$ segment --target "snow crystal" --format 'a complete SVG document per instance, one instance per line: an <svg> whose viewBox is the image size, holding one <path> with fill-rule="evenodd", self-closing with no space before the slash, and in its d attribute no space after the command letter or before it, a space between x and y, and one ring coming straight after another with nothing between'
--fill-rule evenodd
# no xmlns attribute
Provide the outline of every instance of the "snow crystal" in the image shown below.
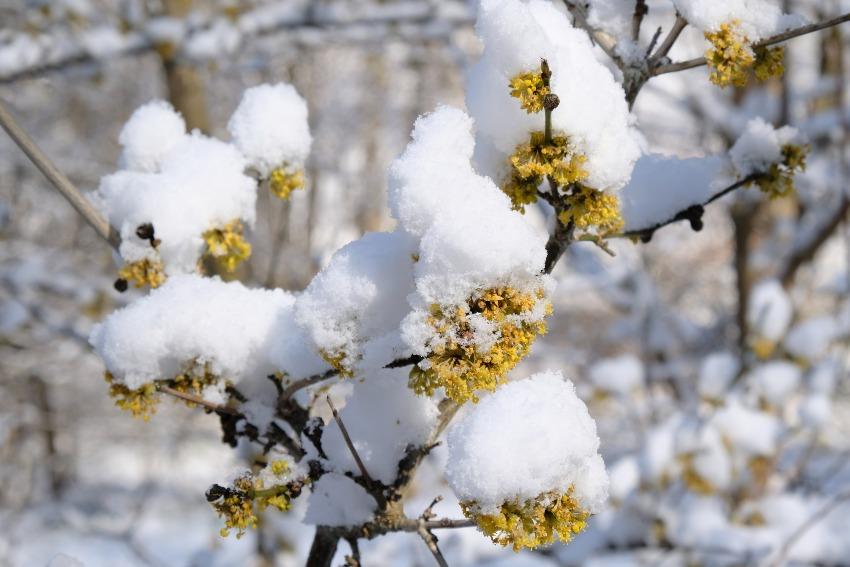
<svg viewBox="0 0 850 567"><path fill-rule="evenodd" d="M764 456L771 455L775 449L783 427L775 416L748 408L738 402L732 402L717 412L712 418L712 422L733 447L755 456Z"/></svg>
<svg viewBox="0 0 850 567"><path fill-rule="evenodd" d="M286 165L301 168L308 154L312 141L309 129L307 103L291 85L279 83L274 85L261 85L246 90L239 105L228 123L228 129L236 146L263 177L269 175L272 170Z"/></svg>
<svg viewBox="0 0 850 567"><path fill-rule="evenodd" d="M595 29L602 30L621 41L631 36L632 21L635 10L635 0L588 0L588 7L587 22Z"/></svg>
<svg viewBox="0 0 850 567"><path fill-rule="evenodd" d="M651 227L671 219L678 213L693 205L704 203L721 188L714 180L724 165L724 159L716 156L682 159L654 154L650 154L640 158L635 165L631 179L619 194L621 213L625 222L625 230L634 230Z"/></svg>
<svg viewBox="0 0 850 567"><path fill-rule="evenodd" d="M364 382L356 384L352 395L340 412L340 416L365 467L371 477L387 485L391 484L397 476L399 462L405 455L408 445L419 446L426 442L435 424L438 413L437 404L430 398L416 395L407 385L408 369L386 369L374 372ZM333 469L341 473L348 472L360 474L352 456L345 444L335 420L325 426L322 438L322 446L329 459Z"/></svg>
<svg viewBox="0 0 850 567"><path fill-rule="evenodd" d="M715 31L724 23L738 21L742 31L750 41L754 42L793 27L800 25L805 22L798 16L783 14L775 2L766 0L672 0L678 12L684 16L688 23L703 31Z"/></svg>
<svg viewBox="0 0 850 567"><path fill-rule="evenodd" d="M641 387L644 381L644 367L640 359L633 355L628 354L613 358L603 359L593 364L589 370L589 377L594 386L600 390L615 393L626 395Z"/></svg>
<svg viewBox="0 0 850 567"><path fill-rule="evenodd" d="M331 355L345 355L343 363L348 369L356 366L363 351L380 351L369 356L379 368L400 355L399 323L410 310L406 297L413 291L413 257L416 251L415 240L401 230L390 233L370 233L338 250L327 265L311 282L296 304L296 319L307 331L317 348Z"/></svg>
<svg viewBox="0 0 850 567"><path fill-rule="evenodd" d="M447 479L459 499L476 501L484 513L492 513L501 504L511 499L527 500L552 490L564 493L572 485L576 497L584 508L591 512L599 511L607 496L608 478L601 458L597 453L599 445L595 424L584 404L576 395L574 386L557 372L545 372L504 386L478 404L459 422L453 426L448 435Z"/></svg>
<svg viewBox="0 0 850 567"><path fill-rule="evenodd" d="M782 162L782 147L787 144L800 144L803 139L798 130L790 126L786 126L776 129L760 117L751 120L747 123L746 128L729 151L732 162L738 174L743 177L758 173L764 173L768 171L771 165Z"/></svg>
<svg viewBox="0 0 850 567"><path fill-rule="evenodd" d="M770 279L762 281L753 287L747 312L747 320L753 334L758 337L768 340L775 343L781 339L787 330L793 315L791 301L779 281Z"/></svg>
<svg viewBox="0 0 850 567"><path fill-rule="evenodd" d="M167 102L160 100L155 100L138 108L123 127L119 135L119 143L123 147L119 164L125 169L143 172L157 172L164 158L186 136L186 125L181 115Z"/></svg>
<svg viewBox="0 0 850 567"><path fill-rule="evenodd" d="M740 368L739 360L733 353L723 351L710 354L704 360L700 369L698 383L698 390L702 398L722 400L729 386L737 375Z"/></svg>
<svg viewBox="0 0 850 567"><path fill-rule="evenodd" d="M305 524L328 526L347 526L359 524L370 520L376 508L376 503L364 488L345 476L334 473L325 473L317 482L312 485L304 520Z"/></svg>
<svg viewBox="0 0 850 567"><path fill-rule="evenodd" d="M289 370L288 366L311 370L319 364L302 342L300 349L286 342L286 336L296 337L292 320L293 296L281 290L252 290L237 282L225 283L218 279L187 275L170 278L164 285L109 316L91 332L90 342L115 378L132 389L156 379L169 379L184 371L189 363L208 364L213 374L236 383L249 377L266 382L266 376L280 370Z"/></svg>
<svg viewBox="0 0 850 567"><path fill-rule="evenodd" d="M509 81L521 72L539 71L542 59L546 59L552 72L551 89L560 99L560 106L552 112L553 129L566 135L579 153L586 156L587 184L599 190L617 190L628 181L633 165L640 153L637 135L630 126L631 120L622 89L609 70L596 60L591 42L586 33L572 27L563 8L544 0L483 0L479 8L476 30L484 45L483 57L471 68L467 77L467 107L475 120L479 137L489 142L507 159L518 145L527 141L531 131L543 130L543 114L527 114L510 94ZM500 182L498 172L484 171Z"/></svg>

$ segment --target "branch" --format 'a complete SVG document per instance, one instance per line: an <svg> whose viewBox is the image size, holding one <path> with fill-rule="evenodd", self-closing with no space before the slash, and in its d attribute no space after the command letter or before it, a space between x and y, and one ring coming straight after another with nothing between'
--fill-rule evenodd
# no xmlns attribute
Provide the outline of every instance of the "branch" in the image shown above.
<svg viewBox="0 0 850 567"><path fill-rule="evenodd" d="M633 41L637 42L640 35L640 31L643 19L648 13L649 9L646 3L646 0L636 0L635 7L632 20L631 37Z"/></svg>
<svg viewBox="0 0 850 567"><path fill-rule="evenodd" d="M419 535L423 540L434 557L437 563L441 567L449 567L437 544L437 539L432 532L426 528L424 520L421 520L417 531Z"/></svg>
<svg viewBox="0 0 850 567"><path fill-rule="evenodd" d="M804 35L841 24L850 20L850 12L832 19L817 23L811 24L780 33L753 44L754 48L770 46L779 43ZM654 76L680 71L705 65L706 61L705 57L701 57L685 61L660 65L651 69L650 74Z"/></svg>
<svg viewBox="0 0 850 567"><path fill-rule="evenodd" d="M578 3L568 0L564 0L565 5L573 17L577 26L585 30L591 38L612 60L621 70L624 66L624 62L615 52L616 42L607 34L592 27L587 20L587 15L584 6Z"/></svg>
<svg viewBox="0 0 850 567"><path fill-rule="evenodd" d="M333 404L329 395L326 398L327 403L330 408L341 433L345 443L353 458L363 478L369 486L374 486L374 482L370 476L359 454L354 446L350 436L337 410Z"/></svg>
<svg viewBox="0 0 850 567"><path fill-rule="evenodd" d="M839 506L850 499L850 490L837 495L809 517L805 521L800 524L799 528L788 537L771 562L765 564L769 567L778 567L783 564L794 544L799 540L820 521L824 519Z"/></svg>
<svg viewBox="0 0 850 567"><path fill-rule="evenodd" d="M120 238L116 231L110 226L108 221L82 194L73 184L52 162L21 127L8 110L4 103L0 100L0 124L12 139L31 161L45 176L52 185L56 188L95 231L98 235L105 239L116 250L120 243Z"/></svg>
<svg viewBox="0 0 850 567"><path fill-rule="evenodd" d="M177 390L165 385L157 385L158 391L182 400L201 406L218 414L226 414L236 416L242 416L241 412L232 408L211 402L199 396Z"/></svg>
<svg viewBox="0 0 850 567"><path fill-rule="evenodd" d="M607 238L638 238L647 243L658 229L682 220L688 220L695 231L702 230L702 215L704 211L704 207L721 198L731 192L752 182L761 177L761 174L752 174L734 183L713 195L705 201L701 203L693 204L678 212L672 217L667 220L657 223L651 226L639 229L635 229L619 234L611 235Z"/></svg>
<svg viewBox="0 0 850 567"><path fill-rule="evenodd" d="M780 272L778 277L784 287L790 286L799 268L812 258L820 248L836 230L846 216L850 207L850 199L843 195L840 205L816 232L805 243L795 248Z"/></svg>
<svg viewBox="0 0 850 567"><path fill-rule="evenodd" d="M676 19L672 28L658 49L649 59L650 68L654 67L656 62L667 56L667 55L677 40L681 33L687 25L687 20L677 13Z"/></svg>

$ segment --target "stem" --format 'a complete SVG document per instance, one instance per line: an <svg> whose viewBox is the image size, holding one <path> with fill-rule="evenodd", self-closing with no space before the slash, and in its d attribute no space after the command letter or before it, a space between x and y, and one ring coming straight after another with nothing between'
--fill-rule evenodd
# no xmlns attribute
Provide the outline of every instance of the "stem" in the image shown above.
<svg viewBox="0 0 850 567"><path fill-rule="evenodd" d="M326 400L332 411L333 417L337 423L346 445L353 457L362 476L369 486L374 486L374 482L370 476L354 445L348 432L343 422L331 400L330 396L326 396Z"/></svg>
<svg viewBox="0 0 850 567"><path fill-rule="evenodd" d="M117 249L120 243L120 238L117 232L110 226L108 221L82 194L65 175L61 172L23 129L8 110L0 99L0 124L12 139L31 161L45 176L48 180L66 199L97 233L113 247Z"/></svg>

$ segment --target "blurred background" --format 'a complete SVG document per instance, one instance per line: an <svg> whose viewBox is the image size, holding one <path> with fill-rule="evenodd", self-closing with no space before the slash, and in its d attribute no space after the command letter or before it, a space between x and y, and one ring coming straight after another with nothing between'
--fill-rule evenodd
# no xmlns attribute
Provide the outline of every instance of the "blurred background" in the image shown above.
<svg viewBox="0 0 850 567"><path fill-rule="evenodd" d="M0 95L24 127L80 189L91 190L116 167L118 132L136 107L156 97L169 100L193 127L220 138L244 88L264 82L290 82L308 100L314 143L307 169L307 190L282 203L261 191L251 259L238 277L250 285L302 289L335 249L368 231L392 229L384 198L387 165L404 148L415 118L441 104L464 106L463 71L481 50L472 30L476 2L452 0L0 0ZM723 91L709 84L705 67L655 78L642 91L633 112L651 151L686 157L726 151L751 117L760 116L777 125L794 124L808 135L812 148L807 174L799 178L796 197L769 201L750 189L709 207L701 233L680 222L657 233L650 243L614 242L615 259L588 243L575 244L555 272L559 282L549 333L515 374L521 376L543 367L559 368L577 383L598 422L608 464L641 446L641 430L664 418L663 408L688 403L687 391L707 353L747 344L745 308L754 282L782 274L798 320L845 312L850 278L850 234L844 221L848 149L847 28L837 27L789 42L784 80ZM169 403L147 424L121 413L107 395L102 366L86 342L91 326L135 295L113 291L116 267L109 249L3 134L0 144L0 566L45 566L60 552L89 565L300 565L313 532L292 518L270 517L264 529L238 540L218 537L219 521L204 499L205 488L239 466L239 455L221 443L216 417ZM573 551L518 555L496 548L473 530L456 530L440 540L451 565L573 565L618 556L616 544L577 540ZM812 444L812 459L822 454L832 482L842 483L850 430L845 374L846 340L835 338L828 351L840 367L831 416ZM414 536L400 535L374 541L364 548L365 565L430 565L432 561ZM614 393L590 380L590 369L604 359L638 366L638 388ZM847 12L846 1L785 0L784 8L816 21ZM670 1L651 0L641 36L645 44L659 26L668 30L675 16ZM674 61L699 56L707 47L700 34L688 28L670 55ZM705 561L669 544L645 547L683 560ZM444 502L438 511L457 516L460 511ZM544 226L545 210L526 213ZM657 556L647 555L646 564L660 564Z"/></svg>

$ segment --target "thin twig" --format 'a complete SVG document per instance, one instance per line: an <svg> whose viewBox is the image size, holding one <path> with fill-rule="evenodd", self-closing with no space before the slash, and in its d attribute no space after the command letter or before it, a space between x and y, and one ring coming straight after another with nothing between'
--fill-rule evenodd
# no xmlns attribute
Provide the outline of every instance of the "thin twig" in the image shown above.
<svg viewBox="0 0 850 567"><path fill-rule="evenodd" d="M670 31L656 52L649 58L650 68L658 61L667 56L667 55L688 23L686 19L677 13L676 19Z"/></svg>
<svg viewBox="0 0 850 567"><path fill-rule="evenodd" d="M808 240L793 250L790 256L780 271L778 278L786 288L791 285L799 268L803 266L807 260L811 260L821 247L838 228L850 209L850 199L843 195L839 206Z"/></svg>
<svg viewBox="0 0 850 567"><path fill-rule="evenodd" d="M425 526L424 522L420 522L417 532L433 555L437 563L441 567L448 567L448 564L441 552L437 544L437 538Z"/></svg>
<svg viewBox="0 0 850 567"><path fill-rule="evenodd" d="M633 41L637 42L639 40L641 25L644 18L647 14L649 10L645 0L636 0L632 21L631 37Z"/></svg>
<svg viewBox="0 0 850 567"><path fill-rule="evenodd" d="M211 402L199 396L180 391L165 385L159 385L157 389L161 392L188 402L193 403L220 414L238 415L242 415L240 412L232 408Z"/></svg>
<svg viewBox="0 0 850 567"><path fill-rule="evenodd" d="M100 236L106 240L116 250L120 243L120 238L117 232L111 228L108 221L83 195L73 184L54 164L23 129L8 110L2 100L0 100L0 124L12 139L49 181L68 201L96 232Z"/></svg>
<svg viewBox="0 0 850 567"><path fill-rule="evenodd" d="M327 403L331 409L334 418L344 439L345 444L352 455L361 474L361 475L368 485L373 486L374 483L358 453L352 442L351 438L343 422L331 400L330 396L326 396Z"/></svg>
<svg viewBox="0 0 850 567"><path fill-rule="evenodd" d="M564 0L565 5L574 18L576 24L587 32L591 38L612 60L621 69L625 66L621 57L615 51L616 45L615 41L608 35L594 28L588 23L585 8L579 3L568 0Z"/></svg>
<svg viewBox="0 0 850 567"><path fill-rule="evenodd" d="M753 44L754 48L770 46L779 43L804 35L841 24L850 20L850 12L832 19L804 26L775 35ZM654 76L680 71L705 65L706 61L705 57L701 57L690 60L662 65L656 67L649 72Z"/></svg>

